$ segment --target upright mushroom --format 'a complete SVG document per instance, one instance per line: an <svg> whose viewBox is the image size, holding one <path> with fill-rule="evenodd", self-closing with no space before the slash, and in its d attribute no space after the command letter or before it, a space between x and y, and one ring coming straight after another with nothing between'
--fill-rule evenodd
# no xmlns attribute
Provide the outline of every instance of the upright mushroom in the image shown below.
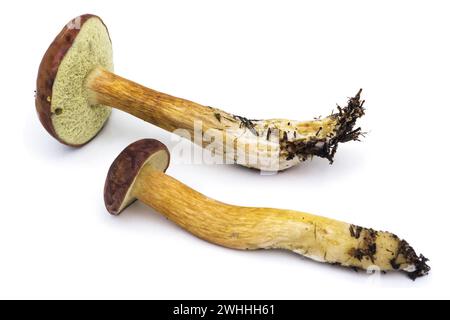
<svg viewBox="0 0 450 320"><path fill-rule="evenodd" d="M106 180L104 191L104 199L107 210L114 215L119 215L123 210L137 199L151 207L194 235L209 242L230 248L245 250L268 249L286 249L318 261L360 269L388 271L397 270L406 272L413 279L427 274L430 269L422 255L418 256L409 244L392 233L377 231L338 221L297 211L266 208L255 208L230 205L212 199L196 191L164 173L169 165L170 155L165 145L156 140L144 139L131 144L121 152L110 167Z"/></svg>
<svg viewBox="0 0 450 320"><path fill-rule="evenodd" d="M202 124L201 133L205 138L195 142L206 146L208 140L222 141L214 145L215 154L223 154L224 161L237 163L249 167L273 171L284 170L314 156L325 158L332 162L339 143L358 139L361 132L360 128L354 128L356 120L364 114L363 103L360 99L360 92L353 98L349 99L348 105L327 117L305 122L281 119L259 120L252 120L149 89L113 74L112 46L107 28L99 17L92 15L83 15L73 20L65 26L47 50L40 65L37 82L36 105L40 120L47 131L60 142L72 146L82 146L91 140L103 127L111 112L110 105L169 131L186 128L190 133L190 140L194 139L194 125L196 121Z"/></svg>

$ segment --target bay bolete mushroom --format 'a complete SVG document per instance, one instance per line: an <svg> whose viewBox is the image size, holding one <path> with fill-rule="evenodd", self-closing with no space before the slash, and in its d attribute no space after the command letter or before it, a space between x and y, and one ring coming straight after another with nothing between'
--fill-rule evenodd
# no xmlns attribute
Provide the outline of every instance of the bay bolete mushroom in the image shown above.
<svg viewBox="0 0 450 320"><path fill-rule="evenodd" d="M327 117L310 121L297 121L280 119L260 120L252 120L153 90L113 74L113 59L111 42L107 28L99 17L92 15L83 15L73 20L65 26L50 46L42 59L38 74L36 96L36 106L40 120L47 131L55 138L66 145L81 146L92 140L105 124L111 112L110 106L126 112L169 131L185 128L190 134L190 139L205 147L208 141L222 141L214 145L214 153L222 155L222 159L227 162L237 163L249 167L273 171L284 170L314 156L325 158L332 162L339 143L358 139L361 133L360 128L354 128L356 120L364 114L363 101L360 100L360 92L348 101L348 105ZM195 121L202 124L201 133L203 139L194 139Z"/></svg>
<svg viewBox="0 0 450 320"><path fill-rule="evenodd" d="M418 256L409 244L392 233L377 231L323 217L296 211L267 208L245 207L226 204L210 198L194 190L166 174L170 159L169 151L161 142L151 139L144 139L131 144L120 153L109 169L104 190L104 199L107 210L114 215L118 215L134 201L138 200L153 208L184 229L201 239L229 248L245 250L268 249L282 249L289 250L314 260L358 269L388 271L397 270L406 272L413 279L427 274L430 269L422 255Z"/></svg>

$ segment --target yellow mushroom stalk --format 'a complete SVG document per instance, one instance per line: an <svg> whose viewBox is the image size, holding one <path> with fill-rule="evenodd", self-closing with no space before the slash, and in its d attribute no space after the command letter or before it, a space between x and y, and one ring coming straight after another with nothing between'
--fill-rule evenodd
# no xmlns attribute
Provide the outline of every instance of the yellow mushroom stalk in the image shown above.
<svg viewBox="0 0 450 320"><path fill-rule="evenodd" d="M283 119L253 120L244 117L231 114L217 108L207 107L191 101L175 97L147 88L102 69L96 69L90 75L86 84L89 89L89 97L93 104L110 105L169 131L177 133L181 128L188 132L188 139L204 147L209 145L210 141L214 141L212 149L216 155L221 155L220 160L229 163L236 163L247 167L269 171L278 171L285 170L315 156L328 159L331 164L339 144L358 139L362 133L360 128L355 128L356 121L364 115L364 103L361 99L361 90L353 97L349 99L347 106L337 108L337 112L327 117L308 121L299 121ZM200 139L194 139L198 134L202 135ZM200 128L195 128L198 123Z"/></svg>

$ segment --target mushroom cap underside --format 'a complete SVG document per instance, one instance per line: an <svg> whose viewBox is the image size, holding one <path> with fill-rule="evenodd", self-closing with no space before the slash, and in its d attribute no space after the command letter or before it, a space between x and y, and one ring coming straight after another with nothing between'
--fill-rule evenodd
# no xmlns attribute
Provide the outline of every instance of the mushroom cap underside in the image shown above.
<svg viewBox="0 0 450 320"><path fill-rule="evenodd" d="M122 211L136 200L132 192L132 188L141 170L145 166L151 166L152 169L165 172L169 165L170 161L170 154L166 146L158 140L152 139L144 139L135 142L128 146L119 154L110 167L106 180L104 190L104 199L106 208L112 215L119 215Z"/></svg>
<svg viewBox="0 0 450 320"><path fill-rule="evenodd" d="M96 136L103 127L111 112L109 107L101 105L90 105L88 97L88 93L85 87L85 80L91 71L98 66L113 72L112 45L107 28L101 19L95 15L87 14L71 20L56 37L47 50L41 62L38 73L35 102L38 115L43 126L51 135L63 144L76 147L84 145Z"/></svg>

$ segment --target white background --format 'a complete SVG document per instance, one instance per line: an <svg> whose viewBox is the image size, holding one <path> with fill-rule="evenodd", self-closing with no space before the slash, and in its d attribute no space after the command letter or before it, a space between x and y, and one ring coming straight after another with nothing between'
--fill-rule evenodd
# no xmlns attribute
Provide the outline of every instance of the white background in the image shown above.
<svg viewBox="0 0 450 320"><path fill-rule="evenodd" d="M0 79L2 118L0 241L0 298L290 298L448 298L449 273L448 146L450 55L448 36L450 7L446 1L53 1L18 1L0 3L1 21ZM337 103L342 104L362 86L368 114L360 123L370 134L360 143L349 143L340 147L333 166L323 159L317 159L275 176L260 176L258 172L233 166L184 165L174 157L169 174L213 198L239 205L279 207L306 211L378 229L392 231L407 239L419 251L431 259L432 270L429 276L412 282L403 274L388 274L380 278L307 260L297 255L279 251L241 252L218 247L197 239L142 204L135 204L119 217L112 217L105 211L102 194L104 180L110 163L126 145L140 138L153 137L172 147L177 143L172 134L115 110L103 133L82 149L72 149L57 143L41 127L35 112L33 94L38 67L43 54L60 29L73 17L88 12L101 16L109 28L114 45L116 72L158 90L254 118L280 117L304 120L329 113Z"/></svg>

